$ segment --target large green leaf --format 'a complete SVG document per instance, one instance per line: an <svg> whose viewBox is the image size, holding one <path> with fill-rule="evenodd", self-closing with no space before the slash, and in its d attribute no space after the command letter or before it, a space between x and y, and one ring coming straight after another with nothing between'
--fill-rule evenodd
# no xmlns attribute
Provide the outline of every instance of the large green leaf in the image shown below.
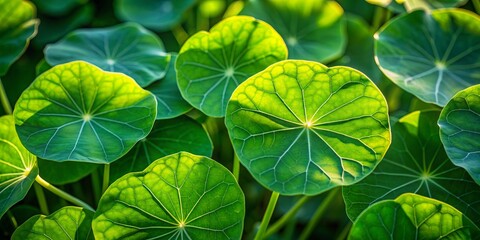
<svg viewBox="0 0 480 240"><path fill-rule="evenodd" d="M220 164L206 157L199 156L183 152L158 159L142 172L130 173L120 178L109 187L101 199L93 223L93 228L96 239L181 239L240 239L242 234L245 211L245 203L244 196L240 187L230 172Z"/></svg>
<svg viewBox="0 0 480 240"><path fill-rule="evenodd" d="M273 26L283 38L288 46L289 58L294 59L302 59L323 62L328 62L337 58L342 55L346 45L346 28L343 16L343 10L339 4L334 1L316 0L291 0L287 1L275 0L270 0L260 1L252 0L247 2L242 14L250 15L265 21Z"/></svg>
<svg viewBox="0 0 480 240"><path fill-rule="evenodd" d="M199 123L187 117L182 116L174 119L164 120L160 120L156 122L150 134L145 138L136 144L134 148L126 155L111 165L111 179L116 179L129 172L140 171L144 169L155 160L168 155L182 151L204 156L211 156L213 149L212 143L207 133Z"/></svg>
<svg viewBox="0 0 480 240"><path fill-rule="evenodd" d="M281 37L271 26L264 22L247 16L235 16L222 21L213 27L210 32L199 32L188 39L181 49L176 62L176 67L179 87L183 97L193 106L211 117L224 117L227 103L232 93L238 85L254 74L262 70L271 64L287 58L287 48Z"/></svg>
<svg viewBox="0 0 480 240"><path fill-rule="evenodd" d="M78 61L55 66L35 79L31 86L24 91L17 102L14 112L16 126L19 136L26 148L36 155L49 160L62 161L73 160L97 163L110 163L122 156L139 140L147 136L151 129L156 115L156 101L153 95L139 87L135 81L126 75L119 73L106 72L86 62Z"/></svg>
<svg viewBox="0 0 480 240"><path fill-rule="evenodd" d="M261 184L272 190L285 194L317 194L339 185L349 185L357 182L369 174L382 159L390 144L390 129L388 119L387 104L381 92L365 75L353 69L345 67L336 67L328 68L319 63L299 60L287 60L272 65L265 70L248 79L235 90L227 107L226 124L233 146L241 162Z"/></svg>
<svg viewBox="0 0 480 240"><path fill-rule="evenodd" d="M119 72L123 73L131 77L141 86L146 86L159 79L164 77L170 56L165 53L162 41L154 34L135 23L126 23L117 26L106 28L77 30L69 34L63 39L57 43L48 45L45 49L45 59L51 65L55 65L65 63L76 60L81 60L89 62L101 68L106 71Z"/></svg>
<svg viewBox="0 0 480 240"><path fill-rule="evenodd" d="M12 236L12 240L34 240L43 239L47 240L52 239L70 239L81 240L94 239L91 227L91 224L93 216L93 212L77 207L67 206L69 207L64 207L48 216L42 215L37 215L29 219L15 230Z"/></svg>
<svg viewBox="0 0 480 240"><path fill-rule="evenodd" d="M7 71L11 64L20 57L25 50L31 38L35 36L39 22L35 18L36 13L34 5L27 1L19 0L0 0L0 69L0 76L3 76Z"/></svg>
<svg viewBox="0 0 480 240"><path fill-rule="evenodd" d="M49 183L57 185L61 185L78 181L91 173L98 168L98 164L82 162L71 161L67 161L59 162L42 159L37 159L37 162L40 176Z"/></svg>
<svg viewBox="0 0 480 240"><path fill-rule="evenodd" d="M480 77L480 17L468 11L457 9L434 10L430 13L418 11L403 15L391 21L377 33L375 42L376 60L382 71L397 85L424 101L444 106L456 92L479 82Z"/></svg>
<svg viewBox="0 0 480 240"><path fill-rule="evenodd" d="M439 115L439 111L416 111L400 119L392 128L393 139L392 144L384 159L370 175L360 182L354 185L343 187L343 194L346 205L347 214L351 220L356 219L361 212L376 202L387 199L393 199L404 193L411 192L439 200L451 205L463 213L479 226L480 222L480 187L475 183L464 169L454 166L447 157L439 138L439 130L436 122Z"/></svg>
<svg viewBox="0 0 480 240"><path fill-rule="evenodd" d="M358 218L353 225L348 239L377 239L381 240L386 239L478 239L480 236L480 231L472 222L459 211L453 207L440 201L411 193L406 193L393 200L387 200L376 203L364 211Z"/></svg>
<svg viewBox="0 0 480 240"><path fill-rule="evenodd" d="M64 15L68 13L77 6L83 4L84 4L90 0L32 0L32 1L41 13L44 13L53 16L60 16Z"/></svg>
<svg viewBox="0 0 480 240"><path fill-rule="evenodd" d="M10 115L0 117L0 218L12 206L24 198L38 174L38 169L36 165L36 157L23 147L15 131L14 118Z"/></svg>
<svg viewBox="0 0 480 240"><path fill-rule="evenodd" d="M442 111L438 123L440 130L440 137L448 156L454 164L467 170L474 180L480 185L480 85L475 85L458 93L450 100Z"/></svg>

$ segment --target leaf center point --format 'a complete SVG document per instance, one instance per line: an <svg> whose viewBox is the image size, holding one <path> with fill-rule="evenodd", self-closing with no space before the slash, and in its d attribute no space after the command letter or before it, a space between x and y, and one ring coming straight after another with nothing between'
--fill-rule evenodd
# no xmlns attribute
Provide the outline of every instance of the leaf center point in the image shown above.
<svg viewBox="0 0 480 240"><path fill-rule="evenodd" d="M232 77L233 76L235 72L233 67L228 67L225 72L225 76L230 77Z"/></svg>
<svg viewBox="0 0 480 240"><path fill-rule="evenodd" d="M183 229L183 227L184 229L186 225L184 221L180 221L178 225L178 227Z"/></svg>
<svg viewBox="0 0 480 240"><path fill-rule="evenodd" d="M309 129L313 127L313 123L311 121L307 121L303 124L304 126L304 127Z"/></svg>
<svg viewBox="0 0 480 240"><path fill-rule="evenodd" d="M107 59L107 61L106 61L109 66L110 64L110 66L115 64L116 61L113 59Z"/></svg>
<svg viewBox="0 0 480 240"><path fill-rule="evenodd" d="M291 36L287 38L287 43L292 46L296 46L298 44L298 40L295 36Z"/></svg>
<svg viewBox="0 0 480 240"><path fill-rule="evenodd" d="M441 61L437 61L436 60L435 65L438 70L443 70L447 68L445 67L447 67L445 62Z"/></svg>
<svg viewBox="0 0 480 240"><path fill-rule="evenodd" d="M85 122L87 122L91 120L92 118L91 114L87 114L89 113L85 114L82 116L82 117Z"/></svg>

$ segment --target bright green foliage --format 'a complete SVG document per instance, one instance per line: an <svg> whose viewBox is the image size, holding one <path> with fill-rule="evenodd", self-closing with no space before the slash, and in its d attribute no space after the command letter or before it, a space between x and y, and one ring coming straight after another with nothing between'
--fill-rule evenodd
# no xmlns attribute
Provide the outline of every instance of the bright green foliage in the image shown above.
<svg viewBox="0 0 480 240"><path fill-rule="evenodd" d="M76 30L57 43L48 45L45 49L45 59L51 65L55 65L69 62L77 60L82 60L93 64L107 71L123 73L133 78L140 86L144 87L165 76L167 66L170 60L170 56L165 53L162 41L154 34L135 23L127 23L112 27L99 29L92 29Z"/></svg>
<svg viewBox="0 0 480 240"><path fill-rule="evenodd" d="M475 85L458 93L450 100L442 111L438 123L440 127L440 137L448 156L454 164L467 170L474 180L480 185L480 85Z"/></svg>
<svg viewBox="0 0 480 240"><path fill-rule="evenodd" d="M272 65L265 70L248 79L236 89L228 105L226 119L226 125L236 153L243 164L261 184L272 190L285 194L317 194L339 185L349 185L357 182L369 174L382 159L390 144L390 131L385 98L374 84L363 74L353 69L345 67L336 67L328 68L319 63L297 60L287 60Z"/></svg>
<svg viewBox="0 0 480 240"><path fill-rule="evenodd" d="M388 76L394 83L426 102L444 106L456 92L479 82L480 69L478 63L480 59L480 24L480 17L468 11L456 9L446 9L444 10L435 10L430 13L416 11L399 17L391 21L377 33L375 49L377 62L384 74Z"/></svg>
<svg viewBox="0 0 480 240"><path fill-rule="evenodd" d="M377 5L382 7L387 8L391 11L398 13L402 13L405 12L405 9L403 5L402 4L406 1L404 0L364 0L367 2L371 4Z"/></svg>
<svg viewBox="0 0 480 240"><path fill-rule="evenodd" d="M32 155L28 150L24 148L19 139L15 130L13 117L10 115L0 117L0 218L12 206L24 198L38 174L38 169L36 165L36 156Z"/></svg>
<svg viewBox="0 0 480 240"><path fill-rule="evenodd" d="M0 76L3 76L14 61L18 59L25 50L31 38L35 37L39 21L35 19L36 11L34 5L27 1L19 0L0 0Z"/></svg>
<svg viewBox="0 0 480 240"><path fill-rule="evenodd" d="M134 80L124 74L105 72L91 64L79 61L56 66L37 77L30 87L25 90L16 104L14 112L15 122L19 136L26 148L36 155L46 159L58 161L74 160L97 163L110 163L122 156L139 140L147 136L151 129L156 115L156 101L153 95L139 87Z"/></svg>
<svg viewBox="0 0 480 240"><path fill-rule="evenodd" d="M91 173L98 168L98 164L84 162L68 161L59 162L41 159L37 159L38 166L40 175L43 179L52 184L56 184L61 185L69 183L73 183L81 179Z"/></svg>
<svg viewBox="0 0 480 240"><path fill-rule="evenodd" d="M241 189L231 173L224 167L218 163L206 157L198 156L185 152L181 152L158 159L142 172L130 173L120 178L109 187L101 199L93 223L93 229L96 239L148 239L152 238L163 239L240 239L242 234L245 211L245 200Z"/></svg>
<svg viewBox="0 0 480 240"><path fill-rule="evenodd" d="M48 216L42 215L36 215L29 219L16 229L12 237L12 240L40 240L58 239L93 240L93 235L91 227L92 218L94 213L88 210L77 207L68 206L57 211Z"/></svg>
<svg viewBox="0 0 480 240"><path fill-rule="evenodd" d="M393 200L387 200L376 203L364 211L353 225L348 240L363 239L376 239L380 240L387 239L477 239L480 235L479 229L466 217L459 211L453 207L440 201L411 193L406 193Z"/></svg>
<svg viewBox="0 0 480 240"><path fill-rule="evenodd" d="M210 32L198 32L187 40L181 49L176 62L176 67L179 87L183 97L192 105L209 116L224 117L227 103L232 93L239 84L254 74L264 69L271 64L287 58L287 48L280 35L269 25L251 17L241 16L239 17L232 17L222 21L213 27Z"/></svg>
<svg viewBox="0 0 480 240"><path fill-rule="evenodd" d="M213 146L209 136L200 123L187 117L182 116L174 119L164 120L160 120L156 122L150 134L135 145L135 147L126 155L111 165L111 179L115 180L125 174L130 172L141 171L157 159L177 152L184 151L203 156L212 156Z"/></svg>
<svg viewBox="0 0 480 240"><path fill-rule="evenodd" d="M291 0L287 1L269 0L260 1L256 0L252 0L247 2L242 14L246 14L265 21L270 24L280 33L288 47L289 54L289 58L294 59L302 59L323 62L328 62L341 56L346 46L346 27L343 15L343 10L339 4L334 1L322 0Z"/></svg>
<svg viewBox="0 0 480 240"><path fill-rule="evenodd" d="M480 194L480 187L471 178L464 169L454 166L447 157L439 138L439 131L436 121L439 115L439 111L428 111L422 112L416 111L400 119L392 128L393 139L392 144L384 159L370 175L357 184L343 188L343 194L346 205L347 214L351 220L355 220L363 211L376 202L387 199L393 199L404 193L415 193L442 201L453 206L475 222L479 227L480 223L480 201L478 201Z"/></svg>
<svg viewBox="0 0 480 240"><path fill-rule="evenodd" d="M452 8L461 5L465 4L468 0L404 0L404 4L406 9L410 11L417 9L423 9L428 10L442 8Z"/></svg>
<svg viewBox="0 0 480 240"><path fill-rule="evenodd" d="M116 0L114 3L114 8L116 16L119 18L126 21L131 21L139 23L148 28L158 30L168 30L172 28L182 20L183 13L191 7L195 2L195 0Z"/></svg>

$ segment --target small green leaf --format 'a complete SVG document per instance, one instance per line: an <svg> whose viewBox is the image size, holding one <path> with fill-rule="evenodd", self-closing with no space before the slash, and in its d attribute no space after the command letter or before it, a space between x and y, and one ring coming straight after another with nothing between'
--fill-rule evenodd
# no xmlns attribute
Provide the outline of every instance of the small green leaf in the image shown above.
<svg viewBox="0 0 480 240"><path fill-rule="evenodd" d="M452 206L437 200L410 193L406 193L393 200L387 200L376 203L364 211L358 218L353 225L348 240L362 239L422 239L478 239L480 230L463 214Z"/></svg>
<svg viewBox="0 0 480 240"><path fill-rule="evenodd" d="M377 63L384 74L400 87L426 102L444 106L456 92L479 82L480 70L480 17L466 10L454 9L433 10L430 14L419 10L403 15L387 23L376 35L375 48Z"/></svg>
<svg viewBox="0 0 480 240"><path fill-rule="evenodd" d="M12 206L24 198L38 174L38 169L36 165L36 156L32 154L26 149L24 148L19 139L15 130L14 118L10 115L0 117L0 218Z"/></svg>
<svg viewBox="0 0 480 240"><path fill-rule="evenodd" d="M147 136L151 129L156 115L156 101L153 95L139 87L135 81L126 75L119 73L106 72L86 62L78 61L55 66L35 79L31 86L24 91L17 102L14 112L16 126L19 136L26 148L36 155L49 160L62 161L70 160L97 163L110 163L122 156L132 148L137 141Z"/></svg>
<svg viewBox="0 0 480 240"><path fill-rule="evenodd" d="M281 37L271 26L264 22L247 16L236 16L222 21L213 27L210 32L199 32L188 39L181 49L176 62L176 67L179 87L183 97L193 106L208 115L214 117L224 117L227 103L232 93L238 85L254 74L262 70L271 64L287 58L287 48Z"/></svg>
<svg viewBox="0 0 480 240"><path fill-rule="evenodd" d="M387 9L396 13L403 13L406 11L404 5L403 7L403 2L406 0L364 0L367 2L371 4L383 7Z"/></svg>
<svg viewBox="0 0 480 240"><path fill-rule="evenodd" d="M126 174L111 185L102 197L93 221L93 229L96 239L148 239L152 238L161 239L241 239L245 214L245 203L244 196L240 187L230 172L220 164L206 157L199 156L183 152L158 159L142 172Z"/></svg>
<svg viewBox="0 0 480 240"><path fill-rule="evenodd" d="M55 65L77 60L82 60L93 64L107 71L123 73L131 77L141 86L146 86L165 76L167 65L170 59L169 55L165 53L162 41L156 35L137 24L133 23L127 23L107 28L77 30L69 34L63 39L57 43L48 45L45 49L45 59L51 65Z"/></svg>
<svg viewBox="0 0 480 240"><path fill-rule="evenodd" d="M40 175L43 179L52 184L59 185L63 185L68 183L72 183L78 181L93 172L98 166L98 164L81 162L67 161L59 162L41 159L37 159L38 166Z"/></svg>
<svg viewBox="0 0 480 240"><path fill-rule="evenodd" d="M235 90L227 107L226 124L234 149L241 162L261 184L274 191L289 195L298 194L315 195L339 185L349 185L359 181L371 172L383 157L390 144L390 129L388 119L387 104L383 95L373 83L362 73L348 67L336 67L328 68L319 63L297 60L287 60L272 65L265 70L248 79Z"/></svg>
<svg viewBox="0 0 480 240"><path fill-rule="evenodd" d="M54 239L64 239L87 240L94 239L91 227L91 224L94 212L78 207L67 206L69 207L64 207L48 216L42 215L36 215L28 220L16 229L12 236L12 240L23 240Z"/></svg>
<svg viewBox="0 0 480 240"><path fill-rule="evenodd" d="M480 97L480 85L475 85L459 92L449 101L443 110L438 121L440 128L440 137L448 156L454 164L467 170L474 180L480 185Z"/></svg>

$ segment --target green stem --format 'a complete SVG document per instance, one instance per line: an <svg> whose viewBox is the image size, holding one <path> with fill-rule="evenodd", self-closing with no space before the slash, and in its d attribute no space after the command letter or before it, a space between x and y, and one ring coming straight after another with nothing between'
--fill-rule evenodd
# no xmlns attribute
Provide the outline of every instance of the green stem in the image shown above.
<svg viewBox="0 0 480 240"><path fill-rule="evenodd" d="M276 204L280 194L277 192L272 192L269 203L267 207L266 211L264 215L259 229L255 236L254 240L259 240L264 239L264 234L267 228L274 211Z"/></svg>
<svg viewBox="0 0 480 240"><path fill-rule="evenodd" d="M110 166L109 164L105 164L104 168L103 181L102 190L102 194L106 191L109 185Z"/></svg>
<svg viewBox="0 0 480 240"><path fill-rule="evenodd" d="M291 209L270 227L265 234L265 237L268 237L275 233L279 230L290 220L294 217L301 208L311 197L309 196L304 196L300 199L299 199Z"/></svg>
<svg viewBox="0 0 480 240"><path fill-rule="evenodd" d="M336 195L339 190L339 188L338 187L331 190L326 197L322 202L316 211L306 227L300 236L299 240L304 240L308 239L311 233L312 233L318 222L329 205Z"/></svg>
<svg viewBox="0 0 480 240"><path fill-rule="evenodd" d="M236 153L234 153L233 166L233 174L235 178L237 181L237 182L239 181L240 167L240 162Z"/></svg>
<svg viewBox="0 0 480 240"><path fill-rule="evenodd" d="M378 30L381 25L384 18L385 13L385 9L381 7L377 7L375 10L374 17L372 23L372 29L375 33Z"/></svg>
<svg viewBox="0 0 480 240"><path fill-rule="evenodd" d="M18 223L16 219L11 211L7 211L7 215L11 222L14 228L17 228L18 227Z"/></svg>
<svg viewBox="0 0 480 240"><path fill-rule="evenodd" d="M91 176L92 180L92 188L94 197L94 201L97 203L98 203L100 199L102 194L100 186L100 179L98 169L94 170L96 171L93 171Z"/></svg>
<svg viewBox="0 0 480 240"><path fill-rule="evenodd" d="M41 213L45 215L49 215L48 205L46 200L44 192L42 188L38 183L34 183L34 188L37 198L38 203L40 208Z"/></svg>
<svg viewBox="0 0 480 240"><path fill-rule="evenodd" d="M189 35L188 34L182 26L183 25L179 24L171 30L173 31L172 32L180 47L181 46L182 46L185 41L187 40Z"/></svg>
<svg viewBox="0 0 480 240"><path fill-rule="evenodd" d="M472 0L472 2L476 12L479 14L480 14L480 0Z"/></svg>
<svg viewBox="0 0 480 240"><path fill-rule="evenodd" d="M337 240L343 240L347 239L348 234L352 226L352 222L349 222L342 231L337 238Z"/></svg>
<svg viewBox="0 0 480 240"><path fill-rule="evenodd" d="M50 191L56 195L74 204L82 207L85 209L92 210L90 211L95 211L93 208L86 203L75 197L67 193L52 185L46 181L38 175L37 176L35 180L38 183L43 187Z"/></svg>
<svg viewBox="0 0 480 240"><path fill-rule="evenodd" d="M5 89L1 80L0 78L0 100L4 109L6 114L10 115L12 114L12 110L11 105L8 99Z"/></svg>

